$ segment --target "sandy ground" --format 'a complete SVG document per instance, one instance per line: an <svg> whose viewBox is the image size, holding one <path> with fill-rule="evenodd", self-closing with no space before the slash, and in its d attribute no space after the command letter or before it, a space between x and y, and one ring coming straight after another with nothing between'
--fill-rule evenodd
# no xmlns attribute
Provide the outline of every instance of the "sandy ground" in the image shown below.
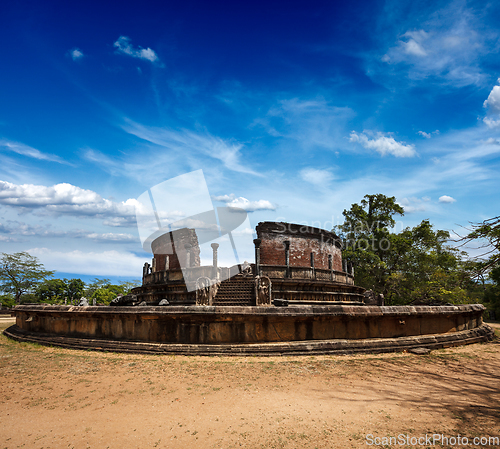
<svg viewBox="0 0 500 449"><path fill-rule="evenodd" d="M425 356L405 354L299 357L197 357L134 355L68 350L14 342L1 335L0 343L0 448L267 448L460 447L456 445L410 444L417 438L435 434L451 437L485 437L500 436L500 344L496 342L435 351ZM400 437L386 444L374 445L374 437ZM9 324L0 319L0 331Z"/></svg>

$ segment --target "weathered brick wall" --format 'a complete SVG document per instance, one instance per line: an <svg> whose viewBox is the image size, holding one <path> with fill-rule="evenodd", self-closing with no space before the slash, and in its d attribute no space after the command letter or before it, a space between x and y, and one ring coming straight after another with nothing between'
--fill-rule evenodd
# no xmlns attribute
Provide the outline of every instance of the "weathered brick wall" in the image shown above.
<svg viewBox="0 0 500 449"><path fill-rule="evenodd" d="M285 246L285 241L290 241L289 260L290 266L303 267L311 267L311 253L314 253L314 267L318 269L329 269L328 255L332 255L333 270L342 271L341 243L339 239L334 233L316 228L302 225L286 223L266 222L262 222L256 227L258 238L261 238L260 253L260 263L272 265L286 265Z"/></svg>
<svg viewBox="0 0 500 449"><path fill-rule="evenodd" d="M154 256L156 267L156 271L164 271L166 268L166 256L169 255L169 265L168 269L181 269L181 262L185 268L187 257L187 250L184 245L190 245L189 253L190 263L188 264L192 267L200 266L200 250L196 233L194 229L183 228L172 232L164 234L153 241L151 246Z"/></svg>

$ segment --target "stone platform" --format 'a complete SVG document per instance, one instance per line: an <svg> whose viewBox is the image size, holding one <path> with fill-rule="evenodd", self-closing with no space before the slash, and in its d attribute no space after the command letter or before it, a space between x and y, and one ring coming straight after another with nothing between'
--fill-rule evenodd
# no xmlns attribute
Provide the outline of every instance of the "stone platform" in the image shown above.
<svg viewBox="0 0 500 449"><path fill-rule="evenodd" d="M291 305L287 307L199 306L132 307L89 307L38 305L24 305L15 307L16 324L4 331L5 335L16 340L72 348L110 351L197 355L300 355L360 352L393 352L419 347L432 349L486 341L493 338L493 330L482 322L483 305L468 305L432 307L428 306L363 306L329 305L323 306Z"/></svg>

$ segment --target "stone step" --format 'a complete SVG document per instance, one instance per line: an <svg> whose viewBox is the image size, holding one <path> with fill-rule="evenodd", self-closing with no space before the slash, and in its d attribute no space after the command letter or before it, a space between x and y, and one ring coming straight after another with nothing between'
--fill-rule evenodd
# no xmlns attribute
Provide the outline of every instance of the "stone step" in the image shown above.
<svg viewBox="0 0 500 449"><path fill-rule="evenodd" d="M253 280L236 280L228 280L221 282L217 294L214 299L214 305L237 306L251 305L253 303L254 291L254 284Z"/></svg>

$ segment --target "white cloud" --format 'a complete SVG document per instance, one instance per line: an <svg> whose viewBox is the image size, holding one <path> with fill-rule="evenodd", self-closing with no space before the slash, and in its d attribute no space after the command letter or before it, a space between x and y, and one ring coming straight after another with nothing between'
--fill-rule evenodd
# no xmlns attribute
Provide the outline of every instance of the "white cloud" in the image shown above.
<svg viewBox="0 0 500 449"><path fill-rule="evenodd" d="M134 49L130 43L130 38L124 36L120 36L113 46L117 48L117 52L128 55L132 57L150 61L150 62L155 63L159 62L159 59L156 53L150 48L145 49L140 47Z"/></svg>
<svg viewBox="0 0 500 449"><path fill-rule="evenodd" d="M214 196L211 198L216 201L224 202L226 203L231 201L235 199L235 195L233 194L228 195Z"/></svg>
<svg viewBox="0 0 500 449"><path fill-rule="evenodd" d="M214 200L224 202L229 207L231 207L243 209L248 212L252 212L262 210L276 210L277 207L267 200L263 200L251 201L243 197L237 197L234 194L226 195L212 197Z"/></svg>
<svg viewBox="0 0 500 449"><path fill-rule="evenodd" d="M134 227L137 225L136 218L135 216L129 216L125 217L121 216L117 216L115 217L111 217L103 221L103 224L110 227Z"/></svg>
<svg viewBox="0 0 500 449"><path fill-rule="evenodd" d="M276 206L267 200L250 201L243 197L238 197L226 204L229 207L233 207L243 209L248 212L252 212L260 210L276 210Z"/></svg>
<svg viewBox="0 0 500 449"><path fill-rule="evenodd" d="M25 156L39 160L43 160L60 163L60 164L73 165L61 159L58 155L47 154L40 151L27 145L17 142L9 141L4 139L0 141L0 147L12 152Z"/></svg>
<svg viewBox="0 0 500 449"><path fill-rule="evenodd" d="M146 259L139 257L129 252L119 251L110 251L88 252L77 250L66 252L53 250L46 248L32 248L27 250L28 253L38 258L46 269L70 273L81 274L107 276L139 276L142 271L142 267Z"/></svg>
<svg viewBox="0 0 500 449"><path fill-rule="evenodd" d="M144 207L135 199L131 199L121 202L115 202L103 198L94 191L88 190L66 183L57 184L52 187L28 184L18 185L0 180L0 204L29 209L42 209L50 213L100 217L135 217L137 207L140 214Z"/></svg>
<svg viewBox="0 0 500 449"><path fill-rule="evenodd" d="M75 61L82 59L84 56L83 52L79 49L77 48L75 48L70 51L70 55L74 62Z"/></svg>
<svg viewBox="0 0 500 449"><path fill-rule="evenodd" d="M456 200L450 196L444 195L440 197L439 198L439 202L442 203L452 203L456 202Z"/></svg>
<svg viewBox="0 0 500 449"><path fill-rule="evenodd" d="M383 156L390 154L396 157L412 157L417 154L413 144L407 145L402 142L398 142L390 135L385 135L380 132L374 133L367 131L359 134L352 130L349 139L350 142L356 142L361 144L365 148L375 150ZM370 139L369 136L374 138Z"/></svg>
<svg viewBox="0 0 500 449"><path fill-rule="evenodd" d="M500 126L500 85L495 85L491 91L487 99L483 102L483 107L488 109L488 114L483 120L486 125L491 128L495 128ZM500 84L500 78L497 82Z"/></svg>
<svg viewBox="0 0 500 449"><path fill-rule="evenodd" d="M329 170L323 169L317 169L310 167L301 170L300 173L301 178L305 181L315 185L320 186L326 187L334 178L333 174Z"/></svg>
<svg viewBox="0 0 500 449"><path fill-rule="evenodd" d="M401 41L401 46L404 52L410 55L421 57L426 56L427 54L423 47L423 42L427 39L428 35L425 31L421 30L414 32L407 32L403 37L409 39L406 41Z"/></svg>

